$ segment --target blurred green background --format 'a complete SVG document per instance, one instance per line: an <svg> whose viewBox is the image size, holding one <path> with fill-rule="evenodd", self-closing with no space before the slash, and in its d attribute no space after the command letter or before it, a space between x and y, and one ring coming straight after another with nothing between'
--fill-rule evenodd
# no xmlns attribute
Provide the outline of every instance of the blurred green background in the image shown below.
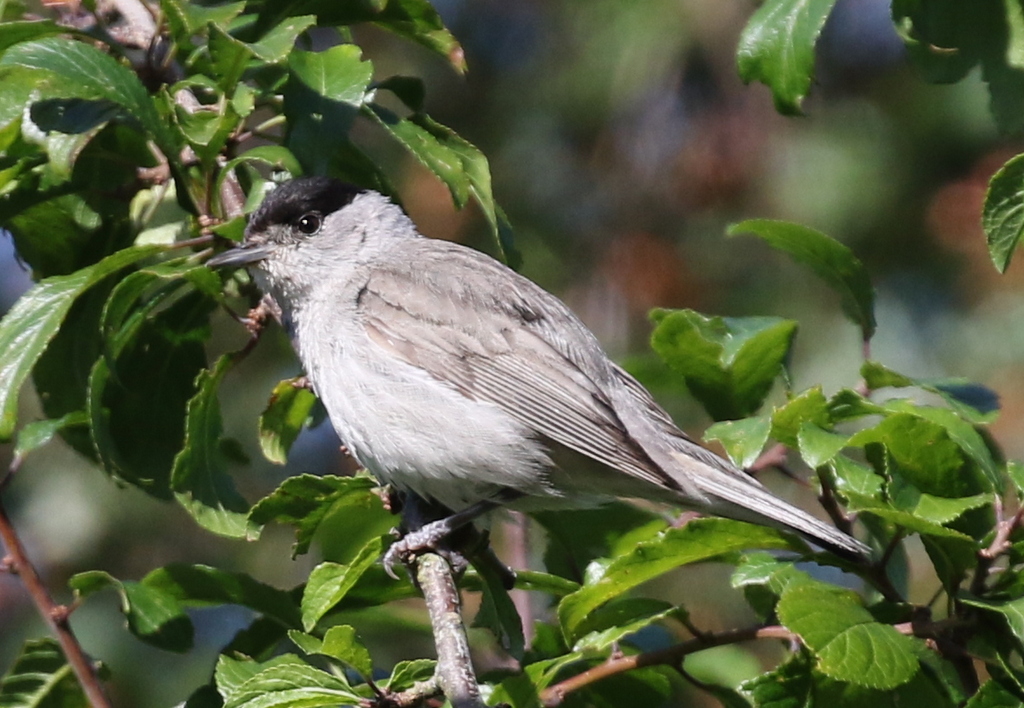
<svg viewBox="0 0 1024 708"><path fill-rule="evenodd" d="M878 334L873 343L873 358L911 376L965 376L994 388L1002 397L1003 413L993 430L1009 455L1024 456L1024 279L1020 265L1000 277L989 261L979 220L984 191L991 174L1022 147L1019 140L999 135L988 113L986 89L977 73L955 86L928 86L907 63L884 0L840 0L820 41L815 84L801 119L778 116L766 88L741 84L735 68L736 39L756 4L745 0L437 0L434 4L465 49L469 72L464 78L428 51L371 28L356 28L355 39L381 75L421 75L427 84L427 112L479 146L491 160L495 194L514 224L524 273L563 298L597 334L610 352L644 379L685 429L697 436L711 421L649 355L647 311L653 307L687 307L718 315L780 315L801 322L792 369L796 389L822 383L827 394L857 383L861 352L858 330L841 316L837 298L812 276L754 238L724 238L726 225L750 217L787 218L821 230L849 245L868 266L878 291ZM50 587L65 602L67 576L94 567L131 580L173 560L243 570L283 588L304 579L320 552L291 561L289 532L272 528L255 544L218 539L197 528L181 509L116 485L57 443L27 460L4 499ZM113 595L88 601L72 618L86 648L114 670L116 705L171 706L208 678L216 652L249 617L242 609L209 609L196 614L197 648L186 657L158 652L128 635ZM328 425L302 435L286 469L264 462L256 445L256 418L276 381L299 372L285 337L276 329L225 384L226 430L245 444L253 464L235 471L240 487L250 500L266 493L289 473L350 470ZM472 207L454 212L445 187L382 136L366 127L359 138L373 156L391 165L403 203L425 234L490 248L484 222ZM685 602L698 628L712 630L752 621L725 570L708 566L665 577L650 590ZM378 662L431 654L427 626L415 602L355 619ZM7 667L25 638L45 633L16 578L0 573L0 666ZM771 642L701 654L686 664L695 675L731 682L748 677L781 655ZM6 309L29 283L6 238L0 238L0 309ZM526 534L528 554L504 559L539 567L544 542L540 529L513 524L505 539ZM805 508L818 509L813 492L770 472L765 483ZM482 632L475 632L481 669L510 665ZM220 324L217 349L244 341L245 331L225 317ZM935 587L934 578L912 578L912 598L925 601ZM651 647L674 640L661 630L644 639ZM534 597L529 611L544 617L545 598Z"/></svg>

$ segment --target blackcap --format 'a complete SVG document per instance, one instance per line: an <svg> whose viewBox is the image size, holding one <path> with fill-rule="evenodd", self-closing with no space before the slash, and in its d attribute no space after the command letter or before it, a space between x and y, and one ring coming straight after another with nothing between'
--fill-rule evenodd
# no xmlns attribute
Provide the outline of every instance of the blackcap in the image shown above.
<svg viewBox="0 0 1024 708"><path fill-rule="evenodd" d="M423 237L402 209L381 194L324 177L295 178L271 192L250 219L242 244L208 261L211 266L245 265L290 335L307 376L342 441L357 460L379 480L455 511L471 510L444 531L501 502L522 510L593 506L619 497L667 502L698 511L788 529L847 557L867 555L867 546L773 495L755 479L686 436L639 382L608 358L593 334L560 300L494 259L462 245Z"/></svg>

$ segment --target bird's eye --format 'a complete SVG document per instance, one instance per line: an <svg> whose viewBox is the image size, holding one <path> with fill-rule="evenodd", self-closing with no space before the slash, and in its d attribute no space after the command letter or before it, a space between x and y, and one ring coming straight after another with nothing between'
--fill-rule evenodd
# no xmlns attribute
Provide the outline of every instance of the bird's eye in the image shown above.
<svg viewBox="0 0 1024 708"><path fill-rule="evenodd" d="M310 235L317 233L321 229L322 223L321 215L314 213L307 213L300 217L297 222L297 226L300 231L305 234Z"/></svg>

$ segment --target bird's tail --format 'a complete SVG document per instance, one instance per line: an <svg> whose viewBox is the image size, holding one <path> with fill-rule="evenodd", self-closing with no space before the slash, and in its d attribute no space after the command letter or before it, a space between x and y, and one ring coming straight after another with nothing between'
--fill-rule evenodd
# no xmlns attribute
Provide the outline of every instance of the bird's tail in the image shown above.
<svg viewBox="0 0 1024 708"><path fill-rule="evenodd" d="M759 483L738 469L725 469L727 463L719 458L721 465L712 464L678 451L674 456L679 464L687 468L686 477L703 497L710 511L718 515L794 531L807 539L849 559L864 559L870 557L870 547L798 508L778 498Z"/></svg>

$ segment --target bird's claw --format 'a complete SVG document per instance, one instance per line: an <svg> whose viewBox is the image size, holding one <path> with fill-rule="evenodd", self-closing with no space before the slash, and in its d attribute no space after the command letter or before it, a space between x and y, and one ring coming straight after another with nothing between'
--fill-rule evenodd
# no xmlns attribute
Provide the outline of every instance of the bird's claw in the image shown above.
<svg viewBox="0 0 1024 708"><path fill-rule="evenodd" d="M404 534L389 547L382 560L385 571L394 580L400 579L395 569L400 564L408 566L414 561L417 555L426 552L437 553L448 561L456 575L460 575L468 566L468 560L461 554L441 544L453 530L442 520L429 523L418 529ZM392 534L399 535L398 529L392 529Z"/></svg>

